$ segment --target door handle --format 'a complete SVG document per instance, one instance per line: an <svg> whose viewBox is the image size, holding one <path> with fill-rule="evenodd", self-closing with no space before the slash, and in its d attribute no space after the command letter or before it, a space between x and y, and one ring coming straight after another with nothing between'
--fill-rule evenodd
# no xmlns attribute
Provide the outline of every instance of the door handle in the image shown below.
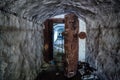
<svg viewBox="0 0 120 80"><path fill-rule="evenodd" d="M86 33L84 32L80 32L78 35L80 39L82 39L86 38Z"/></svg>

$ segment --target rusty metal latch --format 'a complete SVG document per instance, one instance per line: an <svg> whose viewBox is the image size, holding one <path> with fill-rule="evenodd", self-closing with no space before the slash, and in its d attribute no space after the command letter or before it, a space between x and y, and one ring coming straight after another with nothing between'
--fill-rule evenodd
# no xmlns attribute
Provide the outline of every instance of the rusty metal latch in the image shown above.
<svg viewBox="0 0 120 80"><path fill-rule="evenodd" d="M86 33L84 32L80 32L78 35L80 39L82 39L86 38Z"/></svg>

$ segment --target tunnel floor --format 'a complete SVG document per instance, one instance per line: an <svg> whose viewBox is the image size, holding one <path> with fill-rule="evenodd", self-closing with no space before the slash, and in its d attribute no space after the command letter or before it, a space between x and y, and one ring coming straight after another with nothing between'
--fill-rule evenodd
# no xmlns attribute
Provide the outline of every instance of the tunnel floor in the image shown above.
<svg viewBox="0 0 120 80"><path fill-rule="evenodd" d="M39 74L35 80L81 80L81 76L78 72L74 77L71 78L68 78L64 76L64 69L63 64L59 62L60 63L54 64L52 61L50 64L44 63L41 68L42 68L42 70Z"/></svg>
<svg viewBox="0 0 120 80"><path fill-rule="evenodd" d="M51 71L44 71L40 73L36 80L81 80L81 78L80 74L75 75L74 77L70 78L65 77L63 72Z"/></svg>
<svg viewBox="0 0 120 80"><path fill-rule="evenodd" d="M85 63L83 66L83 63L79 65L78 66L78 70L76 75L71 78L68 78L64 76L64 69L63 65L59 63L59 65L57 64L58 65L54 64L55 65L51 64L46 64L46 62L43 66L42 64L42 68L41 66L42 70L39 74L35 80L99 80L99 79L94 77L97 77L92 74L93 72L94 70L95 72L95 69L91 67L87 66L86 65ZM90 73L88 72L84 72L86 71L82 72L80 72L86 69L81 68L85 65L85 67L87 67L86 70L89 71L87 70L91 71ZM84 77L83 74L82 73L84 73ZM91 77L92 75L92 79Z"/></svg>

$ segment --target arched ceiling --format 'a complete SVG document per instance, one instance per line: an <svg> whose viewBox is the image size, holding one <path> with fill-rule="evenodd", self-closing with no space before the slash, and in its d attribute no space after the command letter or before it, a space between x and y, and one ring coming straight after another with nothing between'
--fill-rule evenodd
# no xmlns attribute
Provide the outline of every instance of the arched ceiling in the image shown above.
<svg viewBox="0 0 120 80"><path fill-rule="evenodd" d="M63 31L64 30L64 26L66 25L63 24L58 24L54 26L54 30L57 31L62 30Z"/></svg>
<svg viewBox="0 0 120 80"><path fill-rule="evenodd" d="M71 12L75 12L78 16L85 18L89 18L93 19L99 17L97 18L101 18L101 16L110 14L114 13L119 14L120 10L120 0L0 0L0 10L3 11L16 15L20 17L40 23L46 19L59 14Z"/></svg>

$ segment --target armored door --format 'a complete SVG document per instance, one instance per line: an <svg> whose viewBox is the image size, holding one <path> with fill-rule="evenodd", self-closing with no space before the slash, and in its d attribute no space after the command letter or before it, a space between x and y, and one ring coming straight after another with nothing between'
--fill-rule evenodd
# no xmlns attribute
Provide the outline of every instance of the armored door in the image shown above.
<svg viewBox="0 0 120 80"><path fill-rule="evenodd" d="M53 33L52 34L53 24L54 22L59 23L64 23L65 25L65 31L63 33L64 39L64 43L65 55L63 59L64 59L63 63L64 62L65 75L68 77L73 77L76 73L77 69L78 55L78 47L79 49L78 42L78 36L79 24L78 17L74 14L70 13L72 14L68 14L64 16L66 17L63 19L49 19L45 21L44 37L44 60L48 62L53 59L53 47L52 43L53 43L52 37Z"/></svg>
<svg viewBox="0 0 120 80"><path fill-rule="evenodd" d="M65 75L68 77L73 77L76 73L77 69L78 57L78 46L79 48L78 43L78 37L79 23L77 16L74 14L69 14L65 15L65 28L64 37L65 43L64 41L65 55Z"/></svg>

